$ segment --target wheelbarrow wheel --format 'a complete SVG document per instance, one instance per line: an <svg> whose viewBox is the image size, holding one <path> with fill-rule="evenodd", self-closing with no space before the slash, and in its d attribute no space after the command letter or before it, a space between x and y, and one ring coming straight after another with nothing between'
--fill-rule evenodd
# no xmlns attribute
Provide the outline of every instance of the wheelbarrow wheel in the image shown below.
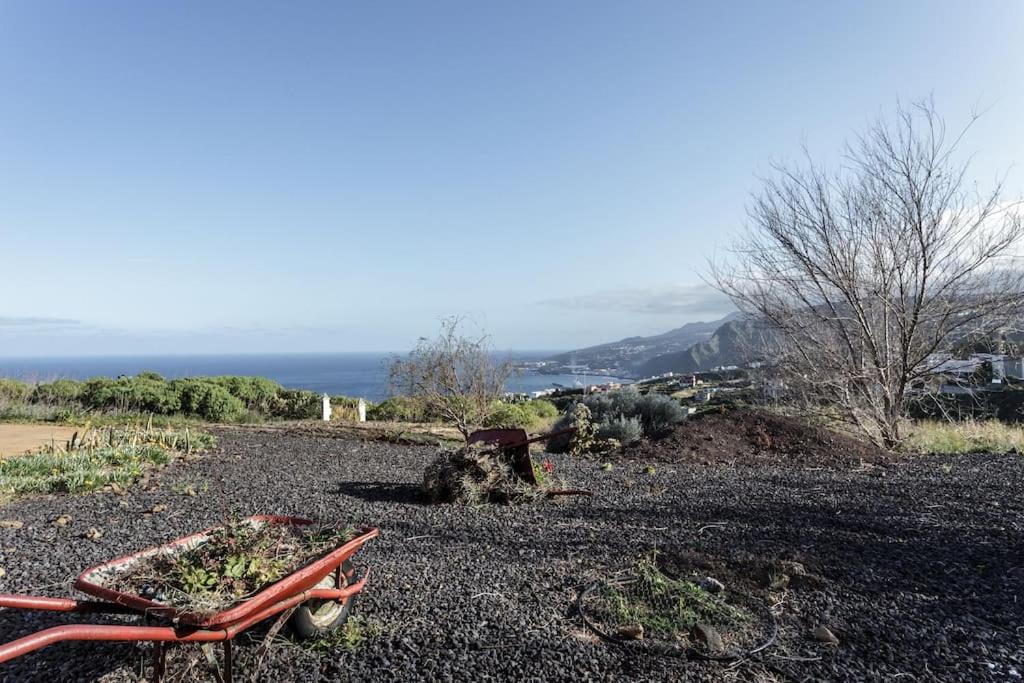
<svg viewBox="0 0 1024 683"><path fill-rule="evenodd" d="M291 627L299 638L304 639L320 636L340 626L347 620L356 596L352 595L340 602L335 600L308 600L297 607L291 618ZM348 578L352 572L352 566L350 561L346 560L342 565L341 585L336 585L337 574L332 572L316 585L316 588L343 588L348 585Z"/></svg>

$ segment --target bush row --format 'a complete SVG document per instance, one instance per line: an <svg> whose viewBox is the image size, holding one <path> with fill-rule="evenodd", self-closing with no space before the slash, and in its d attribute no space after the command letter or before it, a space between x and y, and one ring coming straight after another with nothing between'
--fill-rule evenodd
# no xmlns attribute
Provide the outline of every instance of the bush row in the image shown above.
<svg viewBox="0 0 1024 683"><path fill-rule="evenodd" d="M683 420L685 415L680 403L668 396L656 393L640 394L635 388L626 388L617 391L587 396L578 402L589 408L590 418L596 426L598 439L603 440L613 439L623 445L634 443L644 437L655 438L668 434L676 424ZM573 412L575 403L567 407L559 421L553 426L556 430L573 426ZM555 451L568 449L571 438L554 439L549 444L549 448Z"/></svg>
<svg viewBox="0 0 1024 683"><path fill-rule="evenodd" d="M307 419L319 417L321 413L321 396L314 391L286 389L276 382L260 377L228 376L181 378L169 380L154 372L144 372L137 375L114 378L99 377L84 381L62 379L34 385L10 379L0 379L0 402L54 409L151 413L158 415L185 415L212 421L233 421L251 417L264 418ZM339 416L355 413L356 399L333 397L331 402Z"/></svg>
<svg viewBox="0 0 1024 683"><path fill-rule="evenodd" d="M491 413L483 425L488 428L520 428L528 430L539 428L547 425L559 416L559 410L551 402L541 399L535 399L529 401L516 403L496 402L492 407Z"/></svg>
<svg viewBox="0 0 1024 683"><path fill-rule="evenodd" d="M538 399L512 403L497 400L491 407L491 411L483 426L487 428L521 428L529 430L544 427L560 415L558 409L549 401ZM374 421L389 421L419 423L441 422L441 416L436 414L419 399L396 395L368 409L367 418Z"/></svg>

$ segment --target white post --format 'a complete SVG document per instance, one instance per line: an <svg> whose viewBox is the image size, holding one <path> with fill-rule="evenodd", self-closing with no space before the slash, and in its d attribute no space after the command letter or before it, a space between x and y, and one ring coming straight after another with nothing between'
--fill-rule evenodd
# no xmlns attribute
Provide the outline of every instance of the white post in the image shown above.
<svg viewBox="0 0 1024 683"><path fill-rule="evenodd" d="M322 397L322 420L330 422L331 418L332 410L330 403L330 398L325 392Z"/></svg>
<svg viewBox="0 0 1024 683"><path fill-rule="evenodd" d="M358 422L366 422L366 403L363 398L359 398L357 405L358 417Z"/></svg>

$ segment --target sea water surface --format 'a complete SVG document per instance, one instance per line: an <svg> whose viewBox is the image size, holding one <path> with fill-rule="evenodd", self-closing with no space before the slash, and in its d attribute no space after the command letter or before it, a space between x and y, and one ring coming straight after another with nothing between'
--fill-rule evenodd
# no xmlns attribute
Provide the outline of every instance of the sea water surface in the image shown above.
<svg viewBox="0 0 1024 683"><path fill-rule="evenodd" d="M81 380L99 376L114 377L148 371L156 372L168 378L217 375L239 375L268 377L286 387L364 398L378 402L388 395L387 373L389 364L397 355L386 353L311 353L305 354L186 355L145 356L0 358L0 376L38 382L64 378ZM539 374L533 371L519 371L507 382L507 391L530 392L558 385L567 387L616 381L607 376ZM526 351L502 355L517 361L536 361L555 355L556 351Z"/></svg>

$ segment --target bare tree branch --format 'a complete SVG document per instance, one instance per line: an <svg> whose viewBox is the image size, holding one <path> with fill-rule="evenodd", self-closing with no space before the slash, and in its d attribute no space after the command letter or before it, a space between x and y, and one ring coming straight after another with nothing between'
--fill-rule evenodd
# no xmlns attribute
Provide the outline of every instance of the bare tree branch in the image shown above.
<svg viewBox="0 0 1024 683"><path fill-rule="evenodd" d="M1024 229L1019 202L1004 202L1002 181L984 195L966 180L969 162L955 162L957 149L976 118L952 137L930 100L897 110L895 124L880 120L846 147L843 164L835 171L824 171L808 157L804 166L774 165L775 172L747 207L751 225L726 264L712 265L712 281L745 313L764 322L771 329L770 362L780 370L790 391L810 403L837 408L849 423L888 448L897 445L910 389L935 369L935 354L968 336L983 337L1015 321L1024 302L1024 273L1015 259Z"/></svg>
<svg viewBox="0 0 1024 683"><path fill-rule="evenodd" d="M390 369L390 384L397 392L420 400L430 412L456 427L467 441L471 432L480 427L490 414L494 403L504 394L506 382L513 371L510 362L495 362L487 335L472 338L460 335L461 318L454 317L443 320L438 338L432 339L422 338L406 359L394 359Z"/></svg>

